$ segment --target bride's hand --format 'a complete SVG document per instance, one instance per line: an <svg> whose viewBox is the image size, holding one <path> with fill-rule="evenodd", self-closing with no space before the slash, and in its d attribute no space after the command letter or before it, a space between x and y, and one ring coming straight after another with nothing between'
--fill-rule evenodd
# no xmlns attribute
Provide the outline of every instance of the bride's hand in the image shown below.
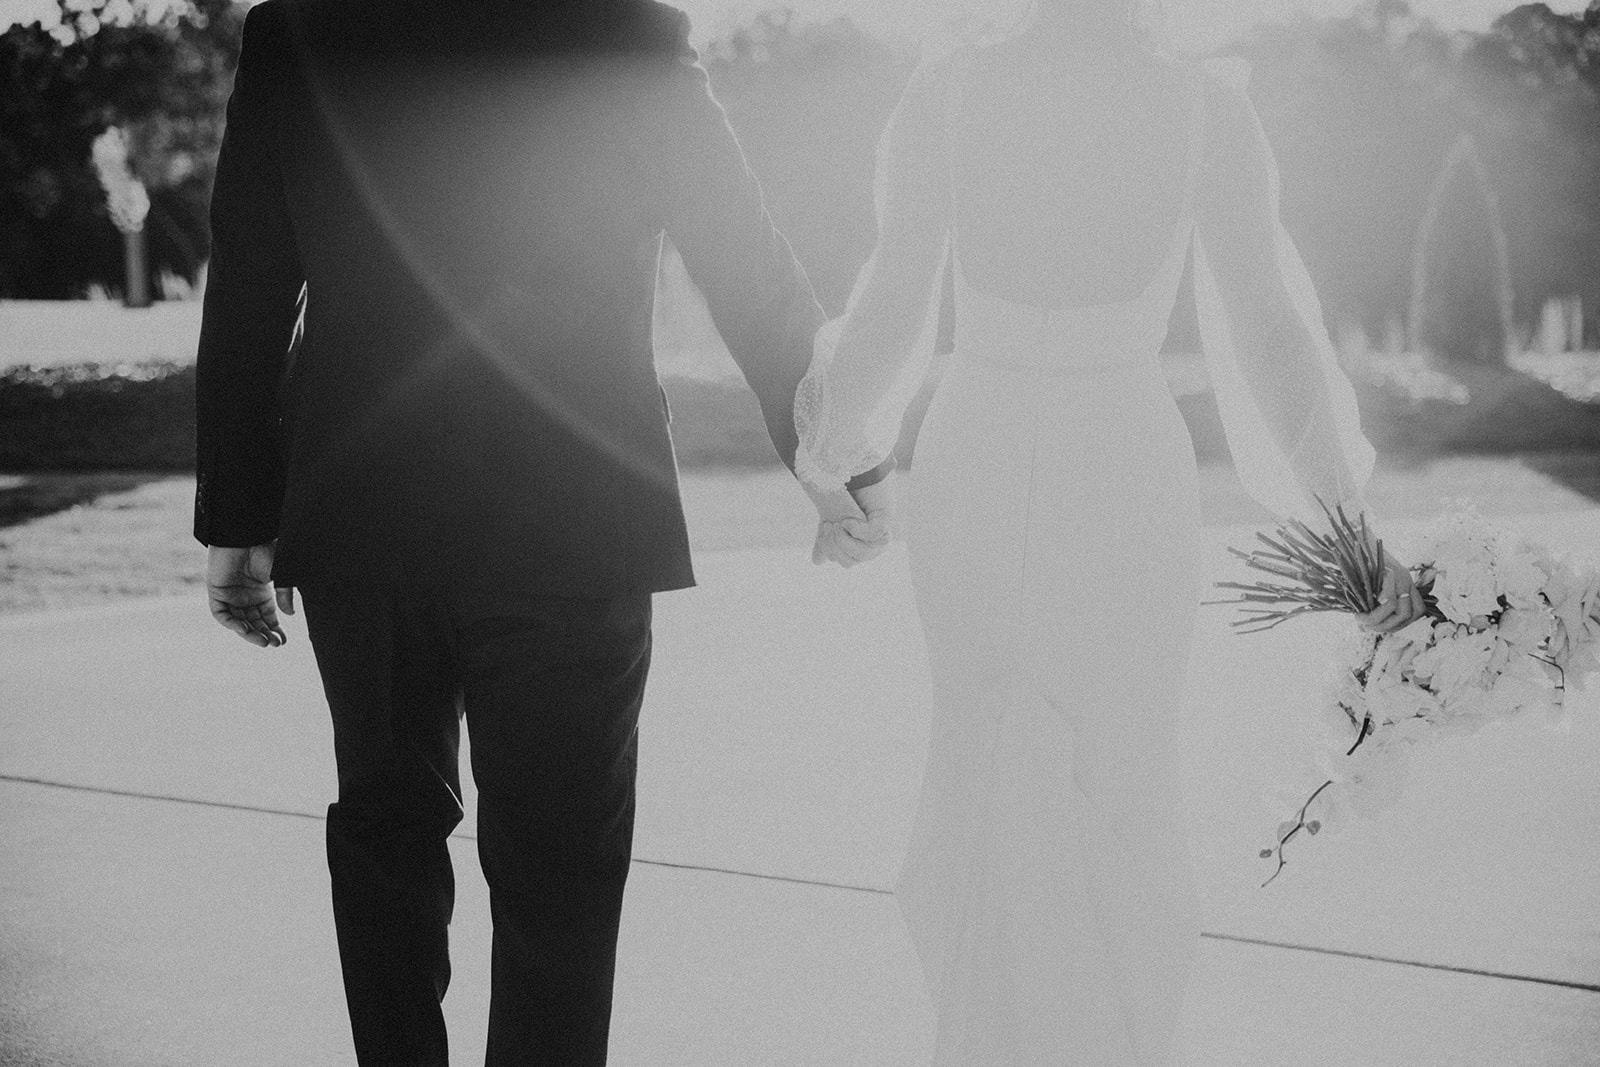
<svg viewBox="0 0 1600 1067"><path fill-rule="evenodd" d="M1391 633L1404 627L1425 613L1423 594L1417 588L1409 568L1385 549L1384 573L1377 606L1369 612L1355 615L1362 629L1384 633Z"/></svg>
<svg viewBox="0 0 1600 1067"><path fill-rule="evenodd" d="M813 563L819 565L831 560L847 568L874 558L882 552L889 542L888 518L892 497L881 483L855 494L842 490L824 493L807 486L806 490L817 509L819 520L812 556Z"/></svg>
<svg viewBox="0 0 1600 1067"><path fill-rule="evenodd" d="M871 485L855 490L850 494L864 515L868 523L881 530L883 539L887 540L891 532L891 524L894 512L895 498L891 483L893 475L891 475Z"/></svg>

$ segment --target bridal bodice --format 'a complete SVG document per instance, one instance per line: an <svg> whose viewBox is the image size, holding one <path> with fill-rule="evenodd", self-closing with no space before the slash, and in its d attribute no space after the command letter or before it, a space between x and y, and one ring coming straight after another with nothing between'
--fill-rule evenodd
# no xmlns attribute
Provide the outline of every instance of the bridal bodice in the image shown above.
<svg viewBox="0 0 1600 1067"><path fill-rule="evenodd" d="M876 181L879 240L843 315L818 331L813 362L796 396L797 474L817 489L830 490L881 462L894 448L903 415L933 358L941 273L949 256L956 275L957 358L1071 376L1141 361L1154 372L1185 261L1193 250L1196 295L1206 362L1237 471L1248 492L1280 517L1319 518L1313 496L1359 510L1374 454L1360 429L1354 394L1333 353L1310 277L1278 216L1277 169L1246 92L1248 71L1238 60L1166 66L1169 123L1140 123L1136 115L1063 123L1058 136L1048 138L1050 116L1073 102L1017 96L1019 110L1037 107L1036 121L1019 121L1014 133L990 114L962 124L964 101L978 77L965 50L921 63L880 140Z"/></svg>
<svg viewBox="0 0 1600 1067"><path fill-rule="evenodd" d="M1167 321L1184 266L1186 243L1175 240L1173 249L1143 292L1133 299L1060 309L1015 302L975 288L967 279L959 256L952 247L961 330L961 358L984 363L1032 369L1049 374L1074 375L1121 368L1134 358L1155 359L1165 336Z"/></svg>

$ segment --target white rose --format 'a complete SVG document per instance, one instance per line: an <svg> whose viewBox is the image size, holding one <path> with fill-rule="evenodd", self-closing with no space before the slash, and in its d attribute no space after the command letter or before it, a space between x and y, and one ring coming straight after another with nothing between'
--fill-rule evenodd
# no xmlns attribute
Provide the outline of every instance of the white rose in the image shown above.
<svg viewBox="0 0 1600 1067"><path fill-rule="evenodd" d="M1458 702L1467 694L1480 687L1496 642L1490 632L1475 633L1459 626L1453 634L1445 637L1417 656L1412 669L1416 676L1429 682L1429 688L1448 704Z"/></svg>
<svg viewBox="0 0 1600 1067"><path fill-rule="evenodd" d="M1553 658L1562 663L1569 662L1579 649L1591 646L1600 634L1600 625L1593 617L1596 604L1600 599L1600 568L1581 572L1565 568L1550 590L1553 611L1559 623L1552 645Z"/></svg>
<svg viewBox="0 0 1600 1067"><path fill-rule="evenodd" d="M1534 555L1519 544L1508 539L1495 563L1495 576L1500 594L1513 606L1531 606L1542 603L1540 593L1548 581L1548 573L1540 567Z"/></svg>
<svg viewBox="0 0 1600 1067"><path fill-rule="evenodd" d="M1489 659L1485 669L1490 676L1499 675L1505 669L1513 654L1513 647L1499 635L1497 631L1489 635L1493 642Z"/></svg>
<svg viewBox="0 0 1600 1067"><path fill-rule="evenodd" d="M1515 653L1505 669L1505 673L1544 683L1548 678L1548 667L1547 662L1550 658L1549 645L1529 647L1525 645L1513 646Z"/></svg>
<svg viewBox="0 0 1600 1067"><path fill-rule="evenodd" d="M1572 594L1575 587L1585 583L1587 575L1597 568L1591 566L1587 566L1574 555L1568 555L1553 563L1550 570L1550 577L1545 588L1545 596L1553 606Z"/></svg>
<svg viewBox="0 0 1600 1067"><path fill-rule="evenodd" d="M1553 635L1556 628L1556 614L1540 599L1528 606L1513 606L1503 613L1498 626L1499 638L1518 652L1531 652L1543 648Z"/></svg>
<svg viewBox="0 0 1600 1067"><path fill-rule="evenodd" d="M1368 687L1366 695L1368 707L1375 721L1382 723L1396 723L1419 716L1437 714L1439 699L1415 680L1404 679L1397 674L1387 674Z"/></svg>
<svg viewBox="0 0 1600 1067"><path fill-rule="evenodd" d="M1391 675L1397 679L1404 677L1412 668L1416 657L1432 643L1434 636L1433 629L1435 620L1427 616L1421 616L1397 631L1381 635L1373 652L1372 665L1368 682L1369 686L1378 678Z"/></svg>
<svg viewBox="0 0 1600 1067"><path fill-rule="evenodd" d="M1570 616L1568 620L1575 632L1586 632L1590 627L1596 602L1600 597L1600 568L1574 574L1563 601L1563 607Z"/></svg>
<svg viewBox="0 0 1600 1067"><path fill-rule="evenodd" d="M1583 588L1577 608L1577 620L1579 625L1575 633L1581 633L1583 641L1589 645L1600 641L1600 573L1591 576Z"/></svg>
<svg viewBox="0 0 1600 1067"><path fill-rule="evenodd" d="M1500 610L1493 572L1489 567L1473 564L1455 564L1439 572L1432 590L1442 612L1452 621L1463 624L1470 623L1474 616L1490 616Z"/></svg>

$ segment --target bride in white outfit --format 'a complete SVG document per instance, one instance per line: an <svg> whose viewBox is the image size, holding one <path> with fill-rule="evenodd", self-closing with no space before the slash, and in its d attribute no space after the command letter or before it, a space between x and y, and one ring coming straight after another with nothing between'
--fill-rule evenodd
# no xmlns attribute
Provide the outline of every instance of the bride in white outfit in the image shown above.
<svg viewBox="0 0 1600 1067"><path fill-rule="evenodd" d="M932 355L939 281L947 253L955 259L957 345L919 434L907 508L907 542L936 694L924 791L897 895L924 969L937 1020L935 1064L955 1067L1169 1067L1199 926L1174 745L1199 586L1194 450L1157 358L1190 250L1207 361L1239 475L1253 496L1276 513L1323 522L1310 494L1358 512L1373 459L1302 264L1278 219L1276 166L1246 92L1247 71L1237 62L1184 63L1143 49L1130 27L1132 0L1039 0L1029 21L1009 38L924 61L913 76L879 146L879 241L843 317L825 327L796 404L800 476L821 495L885 457ZM1392 560L1382 603L1363 624L1393 630L1421 611L1404 566ZM847 560L858 546L843 529L831 531Z"/></svg>

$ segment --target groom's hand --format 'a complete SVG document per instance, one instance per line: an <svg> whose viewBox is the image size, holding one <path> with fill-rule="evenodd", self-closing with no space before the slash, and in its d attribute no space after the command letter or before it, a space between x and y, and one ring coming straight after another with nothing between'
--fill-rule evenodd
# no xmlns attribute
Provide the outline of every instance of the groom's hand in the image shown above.
<svg viewBox="0 0 1600 1067"><path fill-rule="evenodd" d="M819 565L831 561L848 568L875 558L882 553L887 544L887 540L870 539L870 531L864 520L847 519L842 522L820 522L813 549L812 562Z"/></svg>
<svg viewBox="0 0 1600 1067"><path fill-rule="evenodd" d="M831 561L847 568L878 557L890 540L889 522L893 497L882 482L873 486L852 492L819 493L808 486L807 491L818 511L819 521L812 557L814 565Z"/></svg>
<svg viewBox="0 0 1600 1067"><path fill-rule="evenodd" d="M286 614L294 614L294 591L292 586L274 590L270 581L275 546L270 543L246 548L210 547L208 555L207 590L209 605L213 617L222 625L258 647L278 647L286 643L287 637L279 622L277 609L281 607Z"/></svg>
<svg viewBox="0 0 1600 1067"><path fill-rule="evenodd" d="M895 500L890 476L870 485L849 491L868 523L872 526L874 538L881 530L881 539L887 541L890 537L892 520L894 516Z"/></svg>

